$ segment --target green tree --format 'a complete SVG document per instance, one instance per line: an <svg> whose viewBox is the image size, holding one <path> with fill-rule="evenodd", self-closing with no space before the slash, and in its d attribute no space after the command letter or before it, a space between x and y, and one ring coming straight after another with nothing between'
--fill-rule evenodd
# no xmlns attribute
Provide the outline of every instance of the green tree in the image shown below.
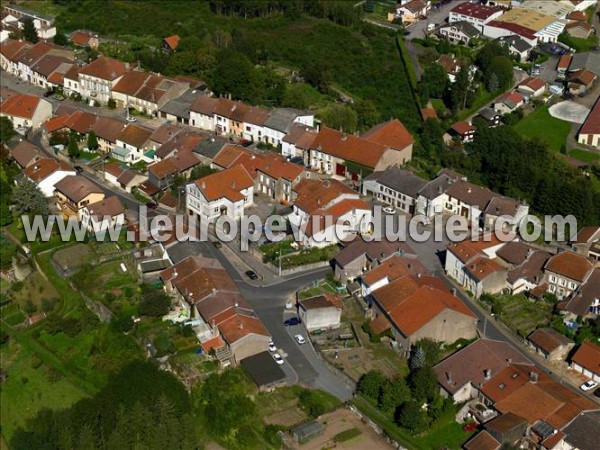
<svg viewBox="0 0 600 450"><path fill-rule="evenodd" d="M13 125L12 121L6 116L2 116L0 119L0 142L6 142L13 138L16 134Z"/></svg>
<svg viewBox="0 0 600 450"><path fill-rule="evenodd" d="M436 395L437 385L437 379L434 371L429 367L421 367L411 372L409 378L409 385L414 398L420 401L427 401L431 399Z"/></svg>
<svg viewBox="0 0 600 450"><path fill-rule="evenodd" d="M23 20L23 25L22 34L24 39L32 43L38 43L38 36L37 31L35 27L33 19L30 17L25 17Z"/></svg>
<svg viewBox="0 0 600 450"><path fill-rule="evenodd" d="M96 134L94 130L90 130L87 136L87 148L91 150L96 150L99 146Z"/></svg>
<svg viewBox="0 0 600 450"><path fill-rule="evenodd" d="M420 88L426 87L430 96L434 98L442 98L443 95L449 83L448 76L444 68L439 63L435 63L430 65L425 69L421 79L421 83Z"/></svg>
<svg viewBox="0 0 600 450"><path fill-rule="evenodd" d="M390 411L394 411L399 406L410 400L411 396L410 390L404 379L400 377L398 377L393 380L384 382L379 393L379 405L383 410Z"/></svg>
<svg viewBox="0 0 600 450"><path fill-rule="evenodd" d="M425 411L422 407L422 403L412 400L400 407L396 415L396 423L403 428L408 430L414 434L420 434L424 432L428 429L430 421Z"/></svg>
<svg viewBox="0 0 600 450"><path fill-rule="evenodd" d="M10 267L12 263L12 258L17 254L17 249L15 245L2 233L0 233L0 269L6 269Z"/></svg>
<svg viewBox="0 0 600 450"><path fill-rule="evenodd" d="M107 103L107 107L110 109L115 109L117 105L116 104L116 100L111 98L112 99L109 99Z"/></svg>
<svg viewBox="0 0 600 450"><path fill-rule="evenodd" d="M33 182L27 179L22 181L13 189L12 196L12 201L16 211L20 215L26 214L30 216L39 215L47 218L48 212L48 202L42 193Z"/></svg>
<svg viewBox="0 0 600 450"><path fill-rule="evenodd" d="M69 141L67 149L69 157L73 159L79 157L80 153L80 151L78 143L76 138L74 134L70 134Z"/></svg>
<svg viewBox="0 0 600 450"><path fill-rule="evenodd" d="M165 315L168 311L171 303L170 299L166 293L161 289L157 289L143 285L142 288L141 298L139 309L140 314L145 316L158 317Z"/></svg>
<svg viewBox="0 0 600 450"><path fill-rule="evenodd" d="M314 91L312 87L303 83L292 83L287 86L282 102L282 106L300 109L308 109L313 102L314 98L310 91Z"/></svg>
<svg viewBox="0 0 600 450"><path fill-rule="evenodd" d="M425 353L422 347L418 346L414 346L413 350L411 351L411 355L409 360L409 364L410 370L415 370L426 366L425 357Z"/></svg>
<svg viewBox="0 0 600 450"><path fill-rule="evenodd" d="M190 173L189 179L190 181L194 181L217 172L219 170L211 168L210 165L199 165L195 167L194 167Z"/></svg>
<svg viewBox="0 0 600 450"><path fill-rule="evenodd" d="M493 78L496 78L500 88L505 89L509 88L512 85L514 77L513 66L512 62L507 56L495 56L491 61L488 79L489 81L485 84L488 86L488 90L493 91L491 90Z"/></svg>
<svg viewBox="0 0 600 450"><path fill-rule="evenodd" d="M370 370L361 376L357 384L357 392L362 394L373 399L378 399L380 394L381 389L383 385L387 380L381 372L377 370Z"/></svg>
<svg viewBox="0 0 600 450"><path fill-rule="evenodd" d="M316 88L323 93L327 92L332 81L332 75L327 65L319 61L311 60L310 59L301 67L300 74L304 79L304 80Z"/></svg>
<svg viewBox="0 0 600 450"><path fill-rule="evenodd" d="M69 44L69 40L65 34L56 32L58 33L53 37L53 43L60 46L68 46Z"/></svg>
<svg viewBox="0 0 600 450"><path fill-rule="evenodd" d="M379 123L380 118L380 114L373 102L369 100L359 100L353 104L352 107L356 113L358 121L358 129L364 131L376 124Z"/></svg>
<svg viewBox="0 0 600 450"><path fill-rule="evenodd" d="M318 417L327 412L327 406L321 399L319 395L312 391L308 389L303 389L299 395L299 404L300 408L306 412L309 416L314 418Z"/></svg>
<svg viewBox="0 0 600 450"><path fill-rule="evenodd" d="M355 110L349 106L333 104L322 110L320 116L325 125L348 133L352 133L356 131L358 124L358 118Z"/></svg>
<svg viewBox="0 0 600 450"><path fill-rule="evenodd" d="M432 367L436 365L439 361L440 349L440 343L428 338L423 338L415 343L412 350L421 352L422 357L422 363L414 368L427 367ZM411 352L411 362L413 356L415 353Z"/></svg>

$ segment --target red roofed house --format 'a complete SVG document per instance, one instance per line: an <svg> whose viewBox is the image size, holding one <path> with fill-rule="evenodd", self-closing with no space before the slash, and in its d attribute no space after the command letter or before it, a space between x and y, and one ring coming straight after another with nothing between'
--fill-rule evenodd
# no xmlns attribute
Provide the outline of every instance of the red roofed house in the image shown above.
<svg viewBox="0 0 600 450"><path fill-rule="evenodd" d="M506 280L507 270L495 261L496 251L503 247L505 243L500 241L492 235L488 236L492 239L487 242L483 239L474 242L467 240L449 245L446 254L445 270L447 274L475 295L476 299L483 293L499 293L506 287Z"/></svg>
<svg viewBox="0 0 600 450"><path fill-rule="evenodd" d="M585 257L569 251L564 251L550 258L546 264L544 271L544 276L545 280L548 284L548 290L556 295L559 299L570 296L585 280L587 275L593 268L592 263Z"/></svg>
<svg viewBox="0 0 600 450"><path fill-rule="evenodd" d="M291 201L293 188L303 179L310 175L302 166L288 161L279 154L268 153L265 157L257 169L256 186L257 191L265 194L271 198L287 204Z"/></svg>
<svg viewBox="0 0 600 450"><path fill-rule="evenodd" d="M204 177L186 186L186 207L190 215L199 215L203 218L212 221L217 220L220 216L225 215L235 220L240 219L244 213L244 208L253 204L254 180L242 165L237 165L228 169Z"/></svg>
<svg viewBox="0 0 600 450"><path fill-rule="evenodd" d="M536 77L529 77L524 80L518 84L517 89L520 92L526 97L537 97L541 95L546 91L547 83L543 79Z"/></svg>
<svg viewBox="0 0 600 450"><path fill-rule="evenodd" d="M418 286L417 280L411 276L397 280L371 293L373 306L377 313L378 317L383 315L390 322L392 331L399 348L406 357L410 352L412 344L420 339L427 338L440 342L451 343L459 339L472 339L476 337L478 320L474 313L459 299L448 291L427 285Z"/></svg>
<svg viewBox="0 0 600 450"><path fill-rule="evenodd" d="M590 341L584 341L577 350L571 359L571 367L578 372L591 379L597 382L600 382L600 346Z"/></svg>
<svg viewBox="0 0 600 450"><path fill-rule="evenodd" d="M167 51L175 51L177 48L180 42L180 37L177 35L171 35L173 36L165 37L163 40L163 49Z"/></svg>
<svg viewBox="0 0 600 450"><path fill-rule="evenodd" d="M113 195L97 202L91 203L82 208L81 213L81 220L84 227L94 234L112 230L119 230L125 223L125 209L118 196Z"/></svg>
<svg viewBox="0 0 600 450"><path fill-rule="evenodd" d="M561 56L557 64L557 74L558 78L564 78L568 70L572 60L572 55L568 54L566 54Z"/></svg>
<svg viewBox="0 0 600 450"><path fill-rule="evenodd" d="M493 106L495 110L504 115L510 113L523 106L525 100L523 95L521 93L514 91L503 94L497 100Z"/></svg>
<svg viewBox="0 0 600 450"><path fill-rule="evenodd" d="M125 108L127 105L146 114L154 115L158 115L158 109L171 100L180 97L189 87L189 83L174 80L150 73L136 70L125 73L118 83L112 88L112 97L116 102L118 108Z"/></svg>
<svg viewBox="0 0 600 450"><path fill-rule="evenodd" d="M476 130L475 127L466 121L461 121L454 123L451 127L450 131L452 135L456 136L464 143L473 141L474 139Z"/></svg>
<svg viewBox="0 0 600 450"><path fill-rule="evenodd" d="M21 140L16 146L9 150L9 153L11 157L19 167L22 171L28 167L43 158L43 154L40 148L36 146L30 142L26 140Z"/></svg>
<svg viewBox="0 0 600 450"><path fill-rule="evenodd" d="M270 338L269 334L261 321L250 307L227 272L217 260L191 256L160 272L160 278L165 285L165 289L181 306L183 320L192 316L200 322L193 328L204 349L213 348L216 352L216 356L223 366L234 364L249 356L263 352L267 349Z"/></svg>
<svg viewBox="0 0 600 450"><path fill-rule="evenodd" d="M76 171L72 167L61 161L60 162L52 158L42 158L31 165L24 170L24 175L30 180L36 184L38 188L43 194L47 198L53 197L55 189L55 185L64 178L70 175L76 175Z"/></svg>
<svg viewBox="0 0 600 450"><path fill-rule="evenodd" d="M396 19L401 19L403 24L411 24L427 16L427 13L431 7L431 3L430 0L412 0L408 1L403 1L398 4L394 12L389 12L387 18L390 22Z"/></svg>
<svg viewBox="0 0 600 450"><path fill-rule="evenodd" d="M296 196L293 202L293 210L288 219L293 228L296 240L308 247L322 247L341 242L357 232L367 232L372 212L371 206L360 198L357 192L335 180L318 180L304 179L293 188Z"/></svg>
<svg viewBox="0 0 600 450"><path fill-rule="evenodd" d="M377 125L360 137L340 132L327 127L322 127L310 146L310 158L308 162L312 169L329 175L333 175L358 181L363 171L365 175L375 170L383 170L394 165L401 165L409 162L412 158L413 137L397 119Z"/></svg>
<svg viewBox="0 0 600 450"><path fill-rule="evenodd" d="M459 4L450 11L448 21L450 23L465 21L471 24L481 32L482 34L484 25L501 16L503 12L501 8L485 6L478 3L464 2Z"/></svg>
<svg viewBox="0 0 600 450"><path fill-rule="evenodd" d="M596 102L579 131L577 139L578 139L578 143L595 147L600 149L600 99L596 101Z"/></svg>
<svg viewBox="0 0 600 450"><path fill-rule="evenodd" d="M12 121L14 128L31 128L36 129L52 116L52 105L47 101L37 96L25 94L16 94L3 101L0 105L0 116L8 117Z"/></svg>
<svg viewBox="0 0 600 450"><path fill-rule="evenodd" d="M88 30L78 30L71 33L70 37L70 41L75 45L79 47L89 47L93 49L97 49L99 45L98 35Z"/></svg>
<svg viewBox="0 0 600 450"><path fill-rule="evenodd" d="M578 95L586 93L591 90L593 85L597 78L597 75L587 69L580 69L570 73L567 77L568 82L567 87L570 93L574 95Z"/></svg>
<svg viewBox="0 0 600 450"><path fill-rule="evenodd" d="M102 104L106 104L112 95L112 90L122 77L126 73L130 70L128 62L127 64L112 58L101 56L94 61L80 69L78 74L79 84L79 93L85 98L96 101Z"/></svg>

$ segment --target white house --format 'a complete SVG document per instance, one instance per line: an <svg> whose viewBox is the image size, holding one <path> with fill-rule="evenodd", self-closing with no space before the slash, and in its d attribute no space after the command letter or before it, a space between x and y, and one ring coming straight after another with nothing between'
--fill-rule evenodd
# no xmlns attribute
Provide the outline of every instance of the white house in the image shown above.
<svg viewBox="0 0 600 450"><path fill-rule="evenodd" d="M15 128L31 128L36 129L47 120L52 117L52 107L51 103L37 96L25 94L17 94L9 97L0 104L0 116L6 116L11 120Z"/></svg>
<svg viewBox="0 0 600 450"><path fill-rule="evenodd" d="M190 125L204 130L214 132L215 130L215 109L220 99L204 96L200 96L195 99L190 108Z"/></svg>
<svg viewBox="0 0 600 450"><path fill-rule="evenodd" d="M338 328L340 325L342 309L343 304L340 298L335 294L330 293L298 301L298 312L301 320L308 332Z"/></svg>
<svg viewBox="0 0 600 450"><path fill-rule="evenodd" d="M448 21L450 23L465 21L469 23L482 33L484 25L491 21L495 20L503 14L503 10L501 8L485 6L478 3L464 2L459 4L450 11Z"/></svg>
<svg viewBox="0 0 600 450"><path fill-rule="evenodd" d="M436 178L430 181L419 190L416 202L416 213L431 218L443 212L445 204L445 194L448 188L456 181L464 177L460 176L462 175L443 169L438 174Z"/></svg>
<svg viewBox="0 0 600 450"><path fill-rule="evenodd" d="M593 381L600 382L600 346L590 341L584 341L574 354L571 360L571 367L576 371L593 380Z"/></svg>
<svg viewBox="0 0 600 450"><path fill-rule="evenodd" d="M277 108L272 110L264 123L263 141L277 147L281 145L283 139L290 131L294 124L300 124L310 127L314 127L314 114L310 112L289 108Z"/></svg>
<svg viewBox="0 0 600 450"><path fill-rule="evenodd" d="M187 184L186 207L190 215L198 215L202 218L211 221L217 220L220 216L225 215L235 220L240 219L244 214L244 208L253 204L253 193L254 181L243 166L238 165L202 178L193 183Z"/></svg>
<svg viewBox="0 0 600 450"><path fill-rule="evenodd" d="M38 36L39 38L47 40L52 39L56 34L56 28L54 25L55 17L33 11L11 2L2 6L6 15L2 21L3 25L11 25L21 29L24 27L23 19L28 18L32 20Z"/></svg>
<svg viewBox="0 0 600 450"><path fill-rule="evenodd" d="M150 136L152 134L152 130L134 124L130 124L123 129L116 141L116 145L112 150L112 154L114 158L122 162L133 164L144 159L144 153L148 148L147 144Z"/></svg>
<svg viewBox="0 0 600 450"><path fill-rule="evenodd" d="M84 227L89 231L93 233L97 233L108 230L121 228L125 222L125 209L118 197L119 196L113 195L95 203L91 203L83 207L80 211L80 218Z"/></svg>
<svg viewBox="0 0 600 450"><path fill-rule="evenodd" d="M101 56L89 64L85 65L80 69L78 74L79 86L79 93L85 98L96 101L102 104L106 104L111 97L113 89L125 73L129 72L129 64L117 60L112 58Z"/></svg>
<svg viewBox="0 0 600 450"><path fill-rule="evenodd" d="M52 158L42 158L26 168L23 173L30 180L36 184L38 188L46 198L50 198L54 196L55 184L67 176L72 175L76 175L76 171L72 167L61 161L60 162Z"/></svg>
<svg viewBox="0 0 600 450"><path fill-rule="evenodd" d="M456 280L460 285L465 286L469 284L474 278L474 270L469 266L473 261L482 259L491 260L496 258L496 252L505 245L505 242L498 240L494 234L489 234L480 237L478 241L471 241L467 240L459 243L453 243L449 245L446 252L445 269L446 274ZM487 267L486 264L485 270L491 272L495 271L496 267Z"/></svg>
<svg viewBox="0 0 600 450"><path fill-rule="evenodd" d="M293 188L296 196L293 206L292 213L288 215L288 220L292 226L296 239L308 247L322 247L344 241L358 232L365 233L370 230L372 213L371 205L359 198L359 194L339 182L332 180L318 180L304 179Z"/></svg>
<svg viewBox="0 0 600 450"><path fill-rule="evenodd" d="M537 97L541 95L546 92L547 84L543 79L536 77L528 77L517 85L517 90L523 94L526 98L533 97Z"/></svg>
<svg viewBox="0 0 600 450"><path fill-rule="evenodd" d="M382 202L392 206L410 214L414 214L419 191L428 183L425 180L413 174L412 172L395 167L391 167L381 172L375 172L365 178L362 184L363 191L363 195L370 195Z"/></svg>

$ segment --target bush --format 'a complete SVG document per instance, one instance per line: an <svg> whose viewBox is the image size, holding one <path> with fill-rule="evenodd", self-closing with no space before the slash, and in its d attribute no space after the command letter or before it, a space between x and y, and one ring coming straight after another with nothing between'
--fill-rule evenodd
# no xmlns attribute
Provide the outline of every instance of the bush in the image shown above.
<svg viewBox="0 0 600 450"><path fill-rule="evenodd" d="M359 436L362 434L360 430L354 427L347 430L341 432L337 434L333 437L334 442L338 442L339 443L344 442Z"/></svg>
<svg viewBox="0 0 600 450"><path fill-rule="evenodd" d="M381 336L373 331L370 325L370 321L367 320L367 321L363 323L361 327L364 332L368 334L369 338L370 343L380 343L381 341Z"/></svg>
<svg viewBox="0 0 600 450"><path fill-rule="evenodd" d="M315 392L307 389L303 389L298 396L299 400L299 405L302 410L308 414L311 418L316 418L322 415L327 412L327 404L324 399Z"/></svg>
<svg viewBox="0 0 600 450"><path fill-rule="evenodd" d="M115 109L117 105L116 106L116 101L114 99L110 98L107 103L107 107L111 109Z"/></svg>

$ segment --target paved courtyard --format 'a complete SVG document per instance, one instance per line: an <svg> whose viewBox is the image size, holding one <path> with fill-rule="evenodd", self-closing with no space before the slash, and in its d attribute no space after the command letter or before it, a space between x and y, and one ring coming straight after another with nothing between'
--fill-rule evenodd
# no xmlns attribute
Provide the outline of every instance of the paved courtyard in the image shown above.
<svg viewBox="0 0 600 450"><path fill-rule="evenodd" d="M554 117L561 120L578 123L583 123L589 113L590 109L584 106L579 104L572 101L565 101L552 105L549 109L549 113Z"/></svg>

